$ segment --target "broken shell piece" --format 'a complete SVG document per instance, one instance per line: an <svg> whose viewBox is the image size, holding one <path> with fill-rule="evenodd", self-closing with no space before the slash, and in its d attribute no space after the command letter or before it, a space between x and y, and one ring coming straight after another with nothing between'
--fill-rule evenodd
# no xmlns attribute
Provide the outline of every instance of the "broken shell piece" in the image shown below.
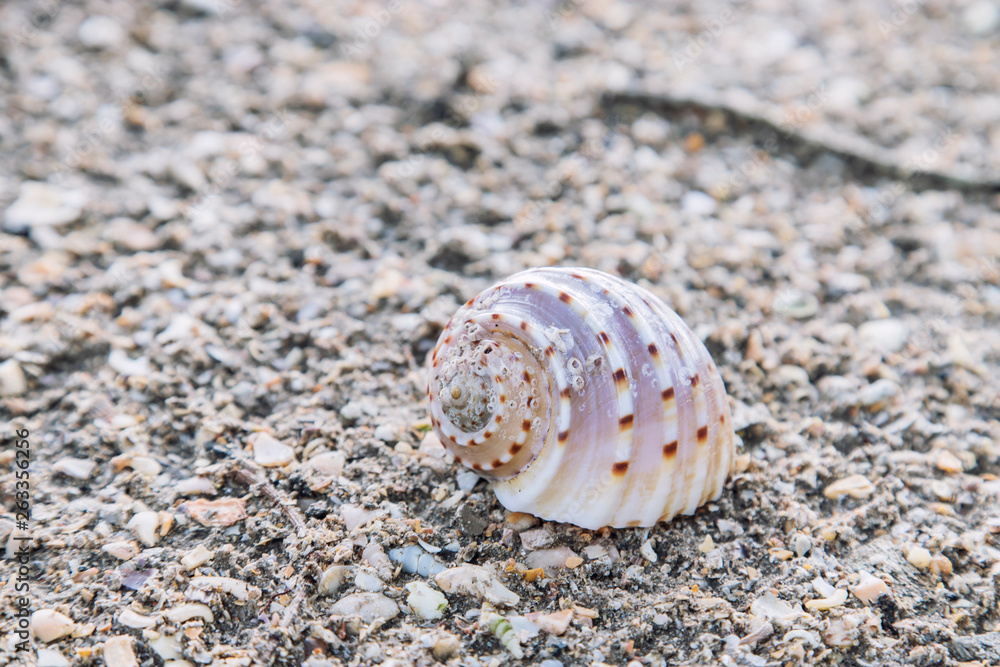
<svg viewBox="0 0 1000 667"><path fill-rule="evenodd" d="M130 560L139 553L139 548L136 542L129 540L120 540L106 543L101 550L124 561Z"/></svg>
<svg viewBox="0 0 1000 667"><path fill-rule="evenodd" d="M812 610L812 609L823 610L832 609L845 603L848 597L847 591L843 589L836 589L834 593L828 598L810 600L805 603L806 608Z"/></svg>
<svg viewBox="0 0 1000 667"><path fill-rule="evenodd" d="M30 628L35 637L46 644L73 633L77 624L71 619L63 614L52 609L42 609L33 613L30 622Z"/></svg>
<svg viewBox="0 0 1000 667"><path fill-rule="evenodd" d="M105 664L109 667L138 667L139 664L132 647L133 637L126 635L119 635L111 638L105 641L103 651L103 656Z"/></svg>
<svg viewBox="0 0 1000 667"><path fill-rule="evenodd" d="M872 575L866 572L862 572L858 584L852 588L852 592L857 598L868 604L873 604L883 595L891 595L890 590L887 584L883 580Z"/></svg>
<svg viewBox="0 0 1000 667"><path fill-rule="evenodd" d="M194 569L202 565L210 560L214 557L214 551L210 550L203 545L199 544L181 559L181 564L189 571Z"/></svg>
<svg viewBox="0 0 1000 667"><path fill-rule="evenodd" d="M204 526L211 527L228 527L246 518L245 505L244 500L237 498L227 497L213 500L209 500L201 498L184 503L183 507L191 517Z"/></svg>
<svg viewBox="0 0 1000 667"><path fill-rule="evenodd" d="M399 613L398 607L394 601L379 593L367 593L354 593L338 600L332 607L333 614L339 616L350 616L357 617L366 623L370 623L378 619L392 619Z"/></svg>
<svg viewBox="0 0 1000 667"><path fill-rule="evenodd" d="M445 593L463 593L498 605L513 606L519 602L519 596L514 593L501 584L493 573L484 567L473 565L462 565L445 570L435 576L435 582Z"/></svg>
<svg viewBox="0 0 1000 667"><path fill-rule="evenodd" d="M869 496L874 492L875 488L873 484L866 478L861 475L853 475L837 481L827 486L823 492L826 497L832 499L837 499L844 495L849 495L854 498L864 498Z"/></svg>
<svg viewBox="0 0 1000 667"><path fill-rule="evenodd" d="M120 625L135 629L143 629L153 627L158 624L158 619L142 615L132 610L127 608L120 613L117 620Z"/></svg>
<svg viewBox="0 0 1000 667"><path fill-rule="evenodd" d="M434 620L442 618L447 605L447 598L440 592L423 582L416 581L408 583L404 586L409 592L407 599L407 603L414 615L421 619Z"/></svg>
<svg viewBox="0 0 1000 667"><path fill-rule="evenodd" d="M178 624L182 623L193 618L201 618L210 623L214 623L214 616L211 610L207 605L198 603L184 604L164 612L164 617L173 623Z"/></svg>
<svg viewBox="0 0 1000 667"><path fill-rule="evenodd" d="M254 462L264 467L282 467L294 462L294 450L269 434L262 431L252 434L247 440L253 449Z"/></svg>
<svg viewBox="0 0 1000 667"><path fill-rule="evenodd" d="M190 585L197 589L203 589L218 590L229 594L241 601L246 601L249 597L250 589L246 582L236 579L228 577L210 576L193 577L190 581Z"/></svg>
<svg viewBox="0 0 1000 667"><path fill-rule="evenodd" d="M154 547L157 541L156 529L159 523L159 516L158 512L152 511L143 511L135 514L126 525L146 547Z"/></svg>
<svg viewBox="0 0 1000 667"><path fill-rule="evenodd" d="M573 612L570 608L547 614L541 614L538 612L532 612L524 615L531 620L542 630L553 635L561 635L567 630L573 617Z"/></svg>

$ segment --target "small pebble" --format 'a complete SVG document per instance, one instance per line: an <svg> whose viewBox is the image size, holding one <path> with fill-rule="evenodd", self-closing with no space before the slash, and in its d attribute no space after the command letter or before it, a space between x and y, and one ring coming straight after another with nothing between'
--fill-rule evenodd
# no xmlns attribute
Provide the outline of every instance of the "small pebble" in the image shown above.
<svg viewBox="0 0 1000 667"><path fill-rule="evenodd" d="M862 572L857 585L853 587L852 592L857 598L868 604L873 604L883 595L890 595L891 593L889 588L885 581L866 572Z"/></svg>
<svg viewBox="0 0 1000 667"><path fill-rule="evenodd" d="M250 436L246 441L252 446L254 460L257 464L266 467L282 467L294 462L294 449L278 440L266 432L260 431Z"/></svg>
<svg viewBox="0 0 1000 667"><path fill-rule="evenodd" d="M962 461L950 451L945 450L941 450L935 458L935 466L941 470L950 473L962 472L964 468Z"/></svg>
<svg viewBox="0 0 1000 667"><path fill-rule="evenodd" d="M305 463L306 467L324 475L335 477L339 477L342 473L346 462L346 458L344 454L340 452L324 452L309 459Z"/></svg>
<svg viewBox="0 0 1000 667"><path fill-rule="evenodd" d="M22 369L18 362L14 359L8 359L0 364L0 396L19 396L23 394L27 391L27 382Z"/></svg>
<svg viewBox="0 0 1000 667"><path fill-rule="evenodd" d="M529 618L542 630L551 635L561 635L566 632L573 617L573 611L570 609L564 609L559 611L542 615L529 615Z"/></svg>
<svg viewBox="0 0 1000 667"><path fill-rule="evenodd" d="M555 535L552 530L547 526L535 529L522 531L519 535L522 546L527 550L532 551L545 548L551 545L555 539Z"/></svg>
<svg viewBox="0 0 1000 667"><path fill-rule="evenodd" d="M901 320L890 318L865 322L858 327L859 342L862 347L882 352L898 352L905 344L909 336L909 326Z"/></svg>
<svg viewBox="0 0 1000 667"><path fill-rule="evenodd" d="M22 233L34 227L60 227L75 222L82 215L86 197L81 193L67 190L36 181L24 181L21 185L19 196L6 210L2 228L7 232Z"/></svg>
<svg viewBox="0 0 1000 667"><path fill-rule="evenodd" d="M88 459L82 459L65 457L56 461L53 465L54 470L74 479L82 480L86 480L90 478L96 466L96 462Z"/></svg>
<svg viewBox="0 0 1000 667"><path fill-rule="evenodd" d="M931 565L932 559L930 552L925 547L915 546L910 548L906 555L906 559L910 564L919 569L927 569Z"/></svg>
<svg viewBox="0 0 1000 667"><path fill-rule="evenodd" d="M323 571L317 586L318 591L321 595L330 596L336 595L352 568L344 565L332 565Z"/></svg>
<svg viewBox="0 0 1000 667"><path fill-rule="evenodd" d="M115 47L122 43L125 38L125 33L120 24L111 17L97 15L86 18L80 25L77 31L77 36L83 45L92 48L109 49Z"/></svg>

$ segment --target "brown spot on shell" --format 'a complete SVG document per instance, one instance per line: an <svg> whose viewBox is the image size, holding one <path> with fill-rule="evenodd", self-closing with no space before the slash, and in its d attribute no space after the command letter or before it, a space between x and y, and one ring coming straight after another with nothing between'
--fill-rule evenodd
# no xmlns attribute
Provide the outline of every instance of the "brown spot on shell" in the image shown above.
<svg viewBox="0 0 1000 667"><path fill-rule="evenodd" d="M456 462L461 465L462 463L463 465L463 461L460 456L456 456L455 459Z"/></svg>
<svg viewBox="0 0 1000 667"><path fill-rule="evenodd" d="M564 398L568 398L570 395L571 391L569 387L568 386L563 388L560 392L560 396Z"/></svg>
<svg viewBox="0 0 1000 667"><path fill-rule="evenodd" d="M650 343L647 347L649 354L654 357L658 357L659 353L658 349L655 343Z"/></svg>
<svg viewBox="0 0 1000 667"><path fill-rule="evenodd" d="M549 346L545 349L545 355L548 356L552 356L555 352L553 347Z"/></svg>
<svg viewBox="0 0 1000 667"><path fill-rule="evenodd" d="M581 280L585 280L587 279L583 276L577 273L571 273L570 275L574 278Z"/></svg>
<svg viewBox="0 0 1000 667"><path fill-rule="evenodd" d="M697 431L697 437L700 442L707 439L708 430L708 426L701 426Z"/></svg>
<svg viewBox="0 0 1000 667"><path fill-rule="evenodd" d="M506 397L505 395L501 395L500 398L501 403L505 403L506 401Z"/></svg>
<svg viewBox="0 0 1000 667"><path fill-rule="evenodd" d="M524 287L528 289L533 289L535 286L535 284L530 282L526 282L525 284L524 282Z"/></svg>
<svg viewBox="0 0 1000 667"><path fill-rule="evenodd" d="M629 306L628 307L627 305L623 307L622 312L628 317L634 317L634 313Z"/></svg>
<svg viewBox="0 0 1000 667"><path fill-rule="evenodd" d="M491 313L491 318L495 321L497 321L501 319L501 314L497 313L493 313L492 315Z"/></svg>
<svg viewBox="0 0 1000 667"><path fill-rule="evenodd" d="M620 418L619 422L621 430L624 430L632 427L634 420L634 414L630 414Z"/></svg>
<svg viewBox="0 0 1000 667"><path fill-rule="evenodd" d="M601 341L606 344L610 343L610 339L607 333L603 331L601 331L598 335Z"/></svg>
<svg viewBox="0 0 1000 667"><path fill-rule="evenodd" d="M520 324L521 329L526 331L528 328L528 322L522 320Z"/></svg>
<svg viewBox="0 0 1000 667"><path fill-rule="evenodd" d="M621 461L613 463L612 470L613 474L618 475L623 475L627 472L629 465L629 461Z"/></svg>
<svg viewBox="0 0 1000 667"><path fill-rule="evenodd" d="M529 420L523 420L522 423L522 430L528 432L526 431L530 431L531 425L531 421Z"/></svg>
<svg viewBox="0 0 1000 667"><path fill-rule="evenodd" d="M623 368L618 368L614 373L614 377L616 384L622 383L626 381L626 376L625 372Z"/></svg>
<svg viewBox="0 0 1000 667"><path fill-rule="evenodd" d="M485 431L483 435L483 437L484 441L489 439L492 437L493 433L489 431Z"/></svg>
<svg viewBox="0 0 1000 667"><path fill-rule="evenodd" d="M526 382L530 382L530 376L528 372L524 370L522 377L522 379Z"/></svg>
<svg viewBox="0 0 1000 667"><path fill-rule="evenodd" d="M725 424L725 417L726 416L722 415L720 417L720 422L721 424Z"/></svg>
<svg viewBox="0 0 1000 667"><path fill-rule="evenodd" d="M532 404L533 400L533 397L528 397L527 401L526 402L526 406L530 408Z"/></svg>
<svg viewBox="0 0 1000 667"><path fill-rule="evenodd" d="M482 469L482 465L477 462L472 464L472 469L479 471L483 470Z"/></svg>
<svg viewBox="0 0 1000 667"><path fill-rule="evenodd" d="M449 435L448 437L450 441L457 444L457 441L454 435Z"/></svg>
<svg viewBox="0 0 1000 667"><path fill-rule="evenodd" d="M693 387L697 386L700 382L700 378L696 373L691 379L691 386Z"/></svg>
<svg viewBox="0 0 1000 667"><path fill-rule="evenodd" d="M498 414L497 416L496 414L495 421L498 425L499 424L502 422L502 416Z"/></svg>
<svg viewBox="0 0 1000 667"><path fill-rule="evenodd" d="M568 440L569 432L567 431L561 431L563 432L559 432L557 436L558 442L563 443L567 441Z"/></svg>
<svg viewBox="0 0 1000 667"><path fill-rule="evenodd" d="M663 453L665 457L670 458L674 457L676 455L678 447L678 443L676 440L663 446Z"/></svg>
<svg viewBox="0 0 1000 667"><path fill-rule="evenodd" d="M572 301L572 296L565 292L560 292L559 297L560 301L561 301L568 304Z"/></svg>
<svg viewBox="0 0 1000 667"><path fill-rule="evenodd" d="M523 444L513 443L509 451L511 455L515 455L523 448Z"/></svg>
<svg viewBox="0 0 1000 667"><path fill-rule="evenodd" d="M661 398L665 401L674 399L675 394L674 387L669 387L661 392Z"/></svg>
<svg viewBox="0 0 1000 667"><path fill-rule="evenodd" d="M502 463L500 459L496 459L491 462L491 466L494 470L502 465Z"/></svg>

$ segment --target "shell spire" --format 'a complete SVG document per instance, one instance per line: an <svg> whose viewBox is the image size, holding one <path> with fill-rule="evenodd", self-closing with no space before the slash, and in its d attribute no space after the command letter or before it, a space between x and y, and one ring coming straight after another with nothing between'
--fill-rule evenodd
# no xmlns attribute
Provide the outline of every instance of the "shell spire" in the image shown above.
<svg viewBox="0 0 1000 667"><path fill-rule="evenodd" d="M585 268L545 268L527 270L498 282L461 308L449 322L428 360L432 425L455 459L491 480L499 501L509 509L591 528L653 525L679 514L690 514L707 501L718 498L734 462L734 438L728 402L719 372L703 344L672 310L649 291L605 273Z"/></svg>

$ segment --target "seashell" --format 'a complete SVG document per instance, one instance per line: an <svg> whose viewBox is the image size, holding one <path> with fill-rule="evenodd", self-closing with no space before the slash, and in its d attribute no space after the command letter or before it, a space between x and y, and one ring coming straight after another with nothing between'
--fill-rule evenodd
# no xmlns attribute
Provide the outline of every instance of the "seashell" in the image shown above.
<svg viewBox="0 0 1000 667"><path fill-rule="evenodd" d="M490 480L500 502L508 509L592 529L603 527L650 526L680 514L691 514L701 505L720 496L734 461L734 431L724 384L706 348L675 312L649 291L603 272L581 268L537 268L519 273L500 281L465 304L448 323L428 361L431 416L437 435L459 462Z"/></svg>

